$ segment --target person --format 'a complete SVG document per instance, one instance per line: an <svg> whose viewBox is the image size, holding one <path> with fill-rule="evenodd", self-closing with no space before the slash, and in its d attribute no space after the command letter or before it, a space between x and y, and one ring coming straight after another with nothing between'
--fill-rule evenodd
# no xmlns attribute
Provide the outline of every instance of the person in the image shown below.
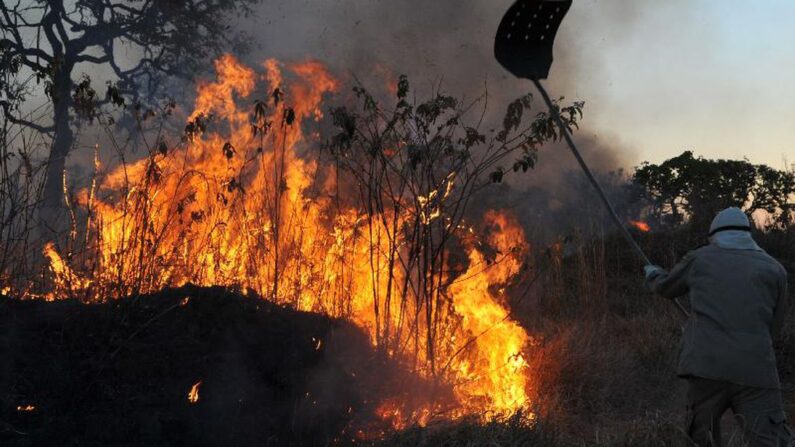
<svg viewBox="0 0 795 447"><path fill-rule="evenodd" d="M780 334L788 307L787 274L783 266L759 247L752 238L749 218L738 208L729 208L720 212L713 220L709 234L709 244L690 252L669 272L658 266L645 266L646 287L669 300L689 293L691 312L683 333L676 374L687 380L687 432L696 445L703 446L721 446L720 419L728 409L732 410L751 446L789 446L793 444L793 435L786 422L773 344L773 340Z"/></svg>

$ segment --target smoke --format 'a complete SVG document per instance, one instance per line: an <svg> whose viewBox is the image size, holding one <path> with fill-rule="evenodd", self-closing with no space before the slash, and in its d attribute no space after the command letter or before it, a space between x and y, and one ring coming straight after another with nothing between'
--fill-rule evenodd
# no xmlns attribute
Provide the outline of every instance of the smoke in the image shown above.
<svg viewBox="0 0 795 447"><path fill-rule="evenodd" d="M354 76L372 90L384 91L385 83L394 84L399 74L408 74L414 95L421 101L439 90L467 101L488 93L487 112L483 131L499 127L506 107L513 99L528 93L536 93L529 81L516 79L500 66L493 57L493 39L500 20L513 0L407 0L396 2L373 0L338 0L330 3L313 0L264 0L249 19L241 20L234 31L242 31L251 37L251 50L242 60L254 68L269 58L290 61L316 59L327 65L333 74L350 83ZM632 36L642 17L662 8L673 8L680 0L664 5L628 0L576 0L556 39L555 60L546 86L553 97L565 96L564 102L585 101L584 118L574 138L593 171L604 173L630 168L638 163L637 150L625 144L614 131L609 133L597 126L588 103L598 103L603 93L592 88L593 81L607 71L601 51ZM520 214L546 213L564 207L576 209L588 195L587 186L573 180L583 176L565 144L549 144L540 151L538 164L531 172L510 176L502 194L488 194L484 199L484 207L502 202L515 203ZM83 188L89 180L93 145L97 141L102 148L110 146L100 131L84 134L80 147L70 155L71 183ZM534 211L527 211L526 199L532 194L538 195ZM540 98L536 97L531 114L545 110ZM189 96L175 92L185 106L190 104ZM572 221L578 221L577 212L571 211ZM102 159L117 158L115 154L109 153ZM525 225L531 224L530 218L522 220Z"/></svg>
<svg viewBox="0 0 795 447"><path fill-rule="evenodd" d="M515 79L497 63L492 54L493 38L500 20L513 0L443 0L431 2L416 0L393 2L362 0L343 0L331 2L274 0L266 2L258 12L259 22L245 30L255 38L250 62L255 63L267 57L289 60L316 58L329 65L332 71L343 76L354 75L371 89L392 80L399 74L407 74L418 98L426 98L436 86L457 97L472 99L488 91L487 127L497 127L509 102L521 95L535 92L529 81ZM633 34L642 18L663 6L629 0L576 0L556 39L555 60L546 86L554 97L565 96L565 101L585 100L583 127L575 135L578 146L591 168L599 175L619 209L627 208L626 194L614 187L618 176L608 174L626 170L637 164L636 149L623 144L620 135L595 127L587 104L600 101L601 93L582 86L593 82L607 70L601 50L620 43ZM544 146L534 171L509 176L505 184L486 189L471 210L473 219L492 208L512 209L533 240L549 240L583 225L610 229L606 214L569 150L563 143ZM534 111L544 110L538 97L534 104Z"/></svg>
<svg viewBox="0 0 795 447"><path fill-rule="evenodd" d="M497 127L509 102L522 95L535 92L529 81L516 79L501 67L493 57L493 38L502 16L511 4L512 0L441 0L437 1L411 0L392 2L368 0L341 0L333 2L282 0L265 1L257 12L258 19L243 29L255 39L249 63L256 63L268 57L290 60L317 59L330 66L332 72L344 76L354 75L368 87L378 87L398 74L408 75L417 98L425 98L439 85L445 93L470 100L488 91L487 126ZM598 75L605 68L599 54L592 51L595 39L606 45L620 41L632 32L641 17L654 11L648 3L629 0L577 0L574 4L556 39L555 62L546 85L553 97L565 96L565 101L585 100L583 127L574 136L585 158L595 171L606 172L629 168L638 163L634 149L621 144L620 138L594 127L589 116L588 101L599 101L599 95L581 88L581 84ZM508 179L509 188L520 196L531 190L548 192L546 200L551 207L580 202L578 192L571 190L572 172L580 170L568 148L560 144L552 144L540 151L536 170ZM534 103L534 112L544 110L543 104L538 97Z"/></svg>
<svg viewBox="0 0 795 447"><path fill-rule="evenodd" d="M457 96L475 96L488 87L491 98L491 110L499 110L513 98L534 90L528 81L515 79L497 63L492 54L493 38L501 18L513 0L441 0L430 2L419 0L392 2L369 0L340 0L332 2L281 0L266 0L256 12L256 19L244 25L243 30L253 37L253 50L248 61L255 64L268 57L290 60L316 58L330 66L334 73L353 73L366 80L378 65L399 74L407 74L416 86L428 88L441 81L446 91ZM641 17L665 6L632 0L576 0L556 39L555 59L548 84L551 93L589 102L595 94L580 87L606 69L600 50L625 40L635 28Z"/></svg>
<svg viewBox="0 0 795 447"><path fill-rule="evenodd" d="M513 0L442 0L431 2L416 0L393 2L366 0L340 0L332 2L281 0L266 0L257 11L255 20L245 25L244 30L252 36L254 50L251 55L255 62L267 57L290 59L310 57L320 59L336 71L369 72L375 64L383 64L396 71L424 80L434 80L442 76L451 90L469 90L481 88L486 80L498 91L510 97L530 88L528 81L515 80L497 64L492 55L493 38L500 20ZM622 39L633 29L638 18L656 8L633 0L577 0L565 21L556 42L556 60L551 76L551 82L559 91L574 91L577 79L599 70L599 56L585 53L593 39L608 43Z"/></svg>
<svg viewBox="0 0 795 447"><path fill-rule="evenodd" d="M255 58L270 57L289 59L310 57L320 59L337 72L369 73L377 63L399 73L404 73L417 80L433 81L444 75L446 84L453 89L470 88L473 81L482 86L483 79L499 73L496 66L484 66L482 62L491 58L491 38L499 20L502 11L481 0L446 1L428 2L415 0L396 2L357 0L345 0L330 2L275 0L267 1L258 12L262 25L247 30L261 47L251 55Z"/></svg>

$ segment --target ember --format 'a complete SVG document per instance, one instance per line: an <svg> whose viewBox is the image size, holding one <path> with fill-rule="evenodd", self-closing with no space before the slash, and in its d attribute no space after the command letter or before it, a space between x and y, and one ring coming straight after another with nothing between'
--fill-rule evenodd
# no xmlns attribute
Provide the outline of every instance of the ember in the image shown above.
<svg viewBox="0 0 795 447"><path fill-rule="evenodd" d="M641 221L630 221L630 224L635 228L641 231L642 232L649 232L651 229L649 225L645 222Z"/></svg>
<svg viewBox="0 0 795 447"><path fill-rule="evenodd" d="M188 394L188 401L192 404L196 404L199 400L199 388L202 383L202 381L200 380L192 386Z"/></svg>

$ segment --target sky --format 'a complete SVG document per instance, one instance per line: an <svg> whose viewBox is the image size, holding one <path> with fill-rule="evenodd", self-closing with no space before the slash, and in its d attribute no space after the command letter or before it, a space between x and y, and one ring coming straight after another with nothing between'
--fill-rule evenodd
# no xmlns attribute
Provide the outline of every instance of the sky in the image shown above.
<svg viewBox="0 0 795 447"><path fill-rule="evenodd" d="M659 162L688 150L709 158L744 158L783 169L795 162L795 113L791 103L795 95L795 27L791 25L795 12L793 0L575 0L555 41L555 61L546 84L551 94L586 102L583 126L576 138L585 148L590 163L600 168L632 168L643 161ZM271 56L286 61L317 59L327 64L336 76L355 76L367 83L383 83L382 73L408 74L419 96L429 93L431 86L442 85L446 93L473 99L488 89L490 110L496 121L511 100L533 90L529 81L513 79L492 56L493 38L501 18L513 0L264 0L253 16L237 24L251 36L252 51L243 60L254 66ZM102 67L93 67L94 73L102 73Z"/></svg>
<svg viewBox="0 0 795 447"><path fill-rule="evenodd" d="M576 40L602 63L594 73L584 70L574 75L577 94L589 103L588 117L595 132L602 130L619 135L625 145L634 149L641 160L660 161L689 148L707 157L735 158L748 157L751 161L783 167L795 161L795 127L791 124L795 115L791 102L795 95L795 27L791 26L795 11L795 2L784 0L694 0L686 2L642 1L648 8L639 8L633 24L618 35L600 27L600 21L588 27L580 35L570 26L562 30L559 38ZM572 16L582 20L599 13L598 9L609 0L575 1Z"/></svg>
<svg viewBox="0 0 795 447"><path fill-rule="evenodd" d="M579 137L597 141L605 150L620 152L621 163L629 169L644 160L659 162L689 149L708 158L744 158L782 168L795 161L795 113L790 104L795 95L795 28L791 25L795 12L795 2L788 0L576 0L556 39L556 60L547 83L552 94L586 102L584 127ZM507 104L509 99L533 90L527 81L512 80L491 56L494 33L511 0L405 0L400 2L376 0L268 0L248 30L254 37L254 58L275 57L286 59L316 58L329 64L337 72L367 73L376 64L410 76L418 85L429 86L442 79L449 93L475 95L488 85L492 107Z"/></svg>

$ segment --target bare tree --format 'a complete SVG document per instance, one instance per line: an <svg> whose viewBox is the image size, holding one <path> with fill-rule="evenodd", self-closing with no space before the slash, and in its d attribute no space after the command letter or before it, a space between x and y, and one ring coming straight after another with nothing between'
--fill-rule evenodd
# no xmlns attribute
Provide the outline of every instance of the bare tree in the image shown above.
<svg viewBox="0 0 795 447"><path fill-rule="evenodd" d="M63 206L62 184L65 161L75 141L74 126L79 118L92 118L96 107L109 103L122 105L131 99L136 102L140 96L154 96L166 78L193 74L215 55L229 47L241 44L240 34L228 25L230 17L250 14L252 5L259 0L11 0L0 3L0 108L6 120L51 136L52 140L43 195L43 206L57 209ZM31 79L42 85L52 108L48 119L41 122L25 116L22 104L32 91L24 86ZM109 67L115 77L108 85L106 98L100 101L87 76L78 77L79 69L93 65Z"/></svg>

